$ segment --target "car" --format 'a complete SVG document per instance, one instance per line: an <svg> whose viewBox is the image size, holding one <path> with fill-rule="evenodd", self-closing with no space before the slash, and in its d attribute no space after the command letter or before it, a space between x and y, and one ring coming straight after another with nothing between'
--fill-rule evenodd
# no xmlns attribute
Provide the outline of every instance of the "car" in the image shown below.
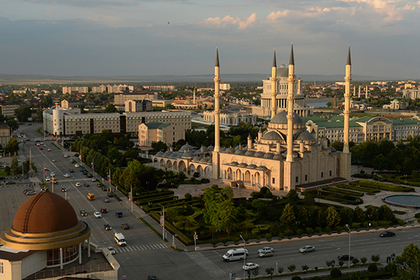
<svg viewBox="0 0 420 280"><path fill-rule="evenodd" d="M61 192L67 192L67 189L65 188L61 188Z"/></svg>
<svg viewBox="0 0 420 280"><path fill-rule="evenodd" d="M395 233L390 231L385 231L379 234L381 235L378 236L383 237L391 237L395 236Z"/></svg>
<svg viewBox="0 0 420 280"><path fill-rule="evenodd" d="M102 208L101 211L101 213L108 213L108 210L106 208Z"/></svg>
<svg viewBox="0 0 420 280"><path fill-rule="evenodd" d="M311 252L315 251L315 247L310 245L306 245L299 249L299 252L302 253Z"/></svg>
<svg viewBox="0 0 420 280"><path fill-rule="evenodd" d="M104 224L104 229L107 231L112 229L112 227L108 224Z"/></svg>
<svg viewBox="0 0 420 280"><path fill-rule="evenodd" d="M52 176L50 177L55 177L56 174L53 172L52 171L50 175Z"/></svg>
<svg viewBox="0 0 420 280"><path fill-rule="evenodd" d="M76 162L75 161L74 159L70 159L70 163L72 164Z"/></svg>
<svg viewBox="0 0 420 280"><path fill-rule="evenodd" d="M101 218L102 217L101 213L97 211L98 212L94 212L95 219L96 218Z"/></svg>
<svg viewBox="0 0 420 280"><path fill-rule="evenodd" d="M96 178L94 176L91 180L92 182L96 182Z"/></svg>
<svg viewBox="0 0 420 280"><path fill-rule="evenodd" d="M57 161L53 159L50 161L53 162L53 163Z"/></svg>
<svg viewBox="0 0 420 280"><path fill-rule="evenodd" d="M80 182L76 182L75 186L78 187L82 186L81 185L81 183Z"/></svg>
<svg viewBox="0 0 420 280"><path fill-rule="evenodd" d="M84 210L80 210L80 215L83 216L88 216L88 213Z"/></svg>
<svg viewBox="0 0 420 280"><path fill-rule="evenodd" d="M113 255L117 254L116 253L116 250L112 247L108 247L109 252Z"/></svg>
<svg viewBox="0 0 420 280"><path fill-rule="evenodd" d="M349 259L349 255L347 254L341 254L343 255L339 255L338 258L339 260L344 261L348 261ZM352 256L350 256L350 260L351 260L355 257Z"/></svg>
<svg viewBox="0 0 420 280"><path fill-rule="evenodd" d="M81 166L79 164L75 164L74 166L75 168L79 168Z"/></svg>
<svg viewBox="0 0 420 280"><path fill-rule="evenodd" d="M106 195L109 197L114 197L114 194L110 192Z"/></svg>
<svg viewBox="0 0 420 280"><path fill-rule="evenodd" d="M260 249L259 248L258 253L270 251L268 252L274 252L274 249L271 247L264 247Z"/></svg>
<svg viewBox="0 0 420 280"><path fill-rule="evenodd" d="M101 191L107 191L109 189L103 186L101 189L103 190Z"/></svg>
<svg viewBox="0 0 420 280"><path fill-rule="evenodd" d="M50 152L51 150L52 149L48 148L47 151Z"/></svg>
<svg viewBox="0 0 420 280"><path fill-rule="evenodd" d="M70 155L64 154L64 158L68 158L69 156Z"/></svg>
<svg viewBox="0 0 420 280"><path fill-rule="evenodd" d="M69 169L69 173L74 173L74 170L73 169Z"/></svg>
<svg viewBox="0 0 420 280"><path fill-rule="evenodd" d="M37 192L33 190L29 190L24 194L29 195L33 195L37 194Z"/></svg>
<svg viewBox="0 0 420 280"><path fill-rule="evenodd" d="M109 203L110 201L108 198L104 198L103 200L105 203Z"/></svg>
<svg viewBox="0 0 420 280"><path fill-rule="evenodd" d="M69 178L70 176L71 175L67 173L63 175L64 177Z"/></svg>
<svg viewBox="0 0 420 280"><path fill-rule="evenodd" d="M6 181L5 184L15 184L15 182L13 181Z"/></svg>
<svg viewBox="0 0 420 280"><path fill-rule="evenodd" d="M46 143L45 145L44 143L44 147L47 147Z"/></svg>
<svg viewBox="0 0 420 280"><path fill-rule="evenodd" d="M269 257L274 255L273 251L267 251L263 252L260 252L259 255L260 258L265 257Z"/></svg>
<svg viewBox="0 0 420 280"><path fill-rule="evenodd" d="M121 223L121 228L125 230L129 229L129 225L127 223L123 223L122 225Z"/></svg>
<svg viewBox="0 0 420 280"><path fill-rule="evenodd" d="M122 218L123 217L123 213L120 211L119 211L115 213L115 216L118 218Z"/></svg>
<svg viewBox="0 0 420 280"><path fill-rule="evenodd" d="M82 172L85 170L82 168L80 168L79 171Z"/></svg>
<svg viewBox="0 0 420 280"><path fill-rule="evenodd" d="M48 182L52 179L51 178L47 176L45 179L46 182Z"/></svg>
<svg viewBox="0 0 420 280"><path fill-rule="evenodd" d="M91 185L88 183L84 183L84 187L89 187Z"/></svg>
<svg viewBox="0 0 420 280"><path fill-rule="evenodd" d="M101 182L100 184L99 182L97 185L98 188L101 188L102 186Z"/></svg>
<svg viewBox="0 0 420 280"><path fill-rule="evenodd" d="M88 173L87 176L88 178L92 178L93 177L92 174Z"/></svg>
<svg viewBox="0 0 420 280"><path fill-rule="evenodd" d="M148 280L158 280L160 279L155 276L153 276L149 275L148 278Z"/></svg>
<svg viewBox="0 0 420 280"><path fill-rule="evenodd" d="M24 191L23 189L23 194L26 194L27 190L28 191L32 189L25 189Z"/></svg>
<svg viewBox="0 0 420 280"><path fill-rule="evenodd" d="M87 171L85 170L82 171L83 175L87 175Z"/></svg>
<svg viewBox="0 0 420 280"><path fill-rule="evenodd" d="M44 148L42 147L40 147L40 150L44 150Z"/></svg>
<svg viewBox="0 0 420 280"><path fill-rule="evenodd" d="M259 268L259 265L255 263L245 263L247 264L243 265L243 270L249 271L247 270L253 270Z"/></svg>

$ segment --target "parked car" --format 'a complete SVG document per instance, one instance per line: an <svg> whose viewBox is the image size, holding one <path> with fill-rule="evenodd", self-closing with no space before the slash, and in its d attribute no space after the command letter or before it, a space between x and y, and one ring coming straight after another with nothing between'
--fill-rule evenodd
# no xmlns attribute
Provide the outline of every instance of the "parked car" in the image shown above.
<svg viewBox="0 0 420 280"><path fill-rule="evenodd" d="M380 237L391 237L395 236L395 233L390 231L385 231L381 233L380 232Z"/></svg>
<svg viewBox="0 0 420 280"><path fill-rule="evenodd" d="M259 265L255 263L247 263L243 266L243 270L249 271L247 270L253 270L259 268Z"/></svg>
<svg viewBox="0 0 420 280"><path fill-rule="evenodd" d="M260 249L259 248L258 253L270 251L268 252L274 252L274 249L271 247L264 247Z"/></svg>
<svg viewBox="0 0 420 280"><path fill-rule="evenodd" d="M112 229L112 227L108 224L104 224L104 229L107 231Z"/></svg>
<svg viewBox="0 0 420 280"><path fill-rule="evenodd" d="M306 245L299 249L299 252L302 253L311 252L315 251L315 247L310 245Z"/></svg>
<svg viewBox="0 0 420 280"><path fill-rule="evenodd" d="M80 215L82 216L86 216L89 214L84 210L80 210Z"/></svg>
<svg viewBox="0 0 420 280"><path fill-rule="evenodd" d="M117 254L116 253L116 250L112 247L108 247L109 252L113 255Z"/></svg>
<svg viewBox="0 0 420 280"><path fill-rule="evenodd" d="M88 178L92 178L94 176L92 174L88 173L87 176Z"/></svg>
<svg viewBox="0 0 420 280"><path fill-rule="evenodd" d="M123 223L121 226L121 228L125 230L128 229L129 229L129 225L127 223Z"/></svg>
<svg viewBox="0 0 420 280"><path fill-rule="evenodd" d="M105 203L109 203L110 201L108 198L104 198L103 200Z"/></svg>
<svg viewBox="0 0 420 280"><path fill-rule="evenodd" d="M102 217L101 213L97 211L98 212L94 212L95 219L96 218L101 218Z"/></svg>
<svg viewBox="0 0 420 280"><path fill-rule="evenodd" d="M339 254L338 259L344 261L348 261L349 259L349 255L347 254L343 254L341 255L340 256ZM352 256L350 256L350 260L351 260L355 257Z"/></svg>
<svg viewBox="0 0 420 280"><path fill-rule="evenodd" d="M78 187L82 186L81 185L81 183L80 182L76 182L75 186Z"/></svg>
<svg viewBox="0 0 420 280"><path fill-rule="evenodd" d="M33 195L37 194L37 192L33 190L29 190L24 194L29 195Z"/></svg>

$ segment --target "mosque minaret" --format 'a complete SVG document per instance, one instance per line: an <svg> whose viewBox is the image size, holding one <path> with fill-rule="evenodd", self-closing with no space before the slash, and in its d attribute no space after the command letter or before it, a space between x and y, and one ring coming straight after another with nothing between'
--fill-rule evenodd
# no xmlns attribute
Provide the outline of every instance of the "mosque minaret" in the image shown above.
<svg viewBox="0 0 420 280"><path fill-rule="evenodd" d="M216 50L215 74L214 80L215 86L214 102L215 130L215 144L213 152L213 174L214 178L219 178L220 162L219 163L220 141L220 98L219 94L220 86L220 67L219 62L218 47Z"/></svg>
<svg viewBox="0 0 420 280"><path fill-rule="evenodd" d="M294 101L294 81L295 83L294 65L293 42L291 48L290 59L289 63L288 86L288 95L287 99L288 103L287 107L288 111L287 116L288 129L287 130L287 154L286 161L291 162L293 161L293 121L294 115L293 117Z"/></svg>
<svg viewBox="0 0 420 280"><path fill-rule="evenodd" d="M274 49L274 55L272 68L271 85L271 117L272 119L275 115L276 113L276 97L277 93L276 89L277 79L277 72L276 53Z"/></svg>
<svg viewBox="0 0 420 280"><path fill-rule="evenodd" d="M349 146L349 124L350 102L350 83L352 79L351 74L351 62L350 49L350 45L349 45L347 61L346 66L345 87L345 92L344 96L345 100L344 117L344 142L343 153L350 153Z"/></svg>

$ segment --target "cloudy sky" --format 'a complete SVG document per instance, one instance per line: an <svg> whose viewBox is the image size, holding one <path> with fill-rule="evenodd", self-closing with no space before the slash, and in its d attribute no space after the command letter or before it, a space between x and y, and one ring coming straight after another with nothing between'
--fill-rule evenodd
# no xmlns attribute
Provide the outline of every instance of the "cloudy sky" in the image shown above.
<svg viewBox="0 0 420 280"><path fill-rule="evenodd" d="M251 73L270 74L274 47L277 52L277 64L288 63L291 40L294 44L296 74L318 74L325 75L344 74L348 45L351 44L353 75L415 79L420 79L420 1L392 0L190 0L1 0L0 5L0 74L32 74L74 76L94 75L98 76L133 75L179 75L208 74L213 72L216 47L219 47L222 80L224 73Z"/></svg>

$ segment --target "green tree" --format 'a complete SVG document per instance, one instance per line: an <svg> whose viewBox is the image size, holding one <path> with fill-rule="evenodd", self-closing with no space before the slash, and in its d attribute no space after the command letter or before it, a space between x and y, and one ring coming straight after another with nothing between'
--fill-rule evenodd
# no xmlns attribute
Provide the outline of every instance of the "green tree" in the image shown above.
<svg viewBox="0 0 420 280"><path fill-rule="evenodd" d="M341 219L337 211L334 206L331 206L327 208L327 213L326 222L329 227L333 228L339 224Z"/></svg>
<svg viewBox="0 0 420 280"><path fill-rule="evenodd" d="M299 201L299 197L296 190L294 189L293 189L289 191L287 195L287 198L290 204L294 205Z"/></svg>
<svg viewBox="0 0 420 280"><path fill-rule="evenodd" d="M340 211L340 215L341 223L346 224L351 224L353 222L354 216L354 210L348 207L343 207Z"/></svg>
<svg viewBox="0 0 420 280"><path fill-rule="evenodd" d="M355 217L357 222L363 222L365 219L365 214L363 210L358 206L355 209Z"/></svg>
<svg viewBox="0 0 420 280"><path fill-rule="evenodd" d="M163 151L163 152L167 151L168 148L166 144L161 141L157 141L159 142L152 142L151 146L154 150L159 151Z"/></svg>
<svg viewBox="0 0 420 280"><path fill-rule="evenodd" d="M292 205L289 203L288 203L283 210L282 214L280 218L280 223L281 221L282 225L288 228L289 228L293 227L296 222L296 217L294 213L293 205Z"/></svg>
<svg viewBox="0 0 420 280"><path fill-rule="evenodd" d="M117 112L117 109L114 104L110 103L111 104L108 104L104 111L106 113L110 113Z"/></svg>
<svg viewBox="0 0 420 280"><path fill-rule="evenodd" d="M30 107L26 106L21 106L14 110L16 118L21 122L26 122L31 115L31 111Z"/></svg>
<svg viewBox="0 0 420 280"><path fill-rule="evenodd" d="M370 221L377 221L378 219L378 213L375 207L371 205L369 205L366 210L366 218Z"/></svg>
<svg viewBox="0 0 420 280"><path fill-rule="evenodd" d="M9 153L13 154L19 150L19 146L18 141L14 138L10 138L10 139L6 146L5 150L8 154Z"/></svg>
<svg viewBox="0 0 420 280"><path fill-rule="evenodd" d="M384 204L378 208L378 219L381 220L394 222L396 218L390 207Z"/></svg>
<svg viewBox="0 0 420 280"><path fill-rule="evenodd" d="M344 143L339 141L336 141L330 144L330 146L334 148L338 151L343 151Z"/></svg>
<svg viewBox="0 0 420 280"><path fill-rule="evenodd" d="M397 277L394 277L394 279L402 280L411 279L419 279L419 273L420 255L420 251L418 246L411 243L403 249L401 256L397 256L394 264L396 265L397 273Z"/></svg>
<svg viewBox="0 0 420 280"><path fill-rule="evenodd" d="M11 131L17 130L19 127L18 123L14 119L10 119L6 121L6 125L10 127Z"/></svg>
<svg viewBox="0 0 420 280"><path fill-rule="evenodd" d="M360 272L355 271L353 272L352 273L349 278L349 280L361 280L359 273Z"/></svg>

